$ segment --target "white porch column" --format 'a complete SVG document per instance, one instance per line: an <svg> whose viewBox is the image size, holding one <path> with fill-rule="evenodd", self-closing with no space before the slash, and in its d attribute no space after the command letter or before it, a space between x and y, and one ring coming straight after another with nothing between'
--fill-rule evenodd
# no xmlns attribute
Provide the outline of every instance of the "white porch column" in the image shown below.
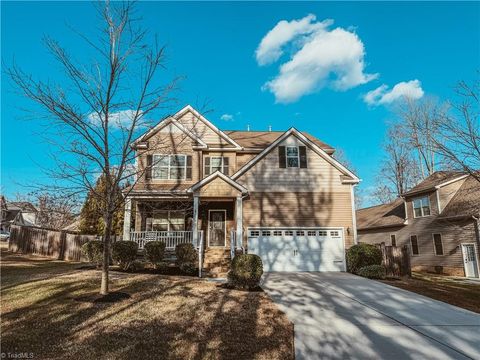
<svg viewBox="0 0 480 360"><path fill-rule="evenodd" d="M198 243L199 238L198 237L198 215L199 199L198 195L194 195L193 198L193 214L192 233L192 238L195 245L196 246L200 245Z"/></svg>
<svg viewBox="0 0 480 360"><path fill-rule="evenodd" d="M242 196L238 196L236 199L236 237L237 241L236 242L236 247L240 249L243 245L243 201Z"/></svg>
<svg viewBox="0 0 480 360"><path fill-rule="evenodd" d="M131 199L128 197L126 197L125 200L124 218L123 233L123 240L125 241L130 240L131 219Z"/></svg>

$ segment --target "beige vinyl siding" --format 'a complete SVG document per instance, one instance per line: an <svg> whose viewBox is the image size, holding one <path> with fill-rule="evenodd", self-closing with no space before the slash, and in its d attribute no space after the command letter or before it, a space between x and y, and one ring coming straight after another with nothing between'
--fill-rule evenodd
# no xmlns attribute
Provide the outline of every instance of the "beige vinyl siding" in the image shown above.
<svg viewBox="0 0 480 360"><path fill-rule="evenodd" d="M475 243L475 232L472 220L456 221L438 220L434 217L427 217L425 218L409 219L409 224L401 228L397 228L370 230L358 230L358 241L373 244L377 244L384 242L390 246L390 234L396 234L397 246L410 245L410 235L417 235L419 250L419 255L411 257L412 266L422 268L433 271L435 266L440 266L448 268L456 269L463 274L463 260L460 243ZM435 255L433 238L433 234L441 234L444 252L444 255Z"/></svg>
<svg viewBox="0 0 480 360"><path fill-rule="evenodd" d="M341 192L337 193L333 192L327 193L322 192L318 193L294 192L253 192L244 200L243 207L243 222L244 228L253 227L343 227L345 230L345 244L346 248L350 247L354 243L353 234L352 209L350 193ZM348 227L350 234L346 233Z"/></svg>
<svg viewBox="0 0 480 360"><path fill-rule="evenodd" d="M259 154L257 153L237 153L236 158L236 169L238 170L241 168L252 159Z"/></svg>
<svg viewBox="0 0 480 360"><path fill-rule="evenodd" d="M447 205L459 189L462 186L466 179L463 179L442 187L436 191L438 191L438 193L440 201L440 209L443 210Z"/></svg>
<svg viewBox="0 0 480 360"><path fill-rule="evenodd" d="M189 111L181 117L177 119L184 127L193 133L200 138L207 144L213 147L215 145L233 147L230 143L220 136L206 124Z"/></svg>
<svg viewBox="0 0 480 360"><path fill-rule="evenodd" d="M350 193L350 186L342 184L340 178L341 172L330 163L321 157L307 146L307 168L279 168L278 147L276 147L244 174L236 180L253 192L269 191L276 192L317 192L321 193L342 192ZM305 146L306 145L293 135L291 135L278 146Z"/></svg>
<svg viewBox="0 0 480 360"><path fill-rule="evenodd" d="M222 179L220 178L216 178L201 188L200 187L199 193L201 197L236 197L241 194L237 189L233 187Z"/></svg>

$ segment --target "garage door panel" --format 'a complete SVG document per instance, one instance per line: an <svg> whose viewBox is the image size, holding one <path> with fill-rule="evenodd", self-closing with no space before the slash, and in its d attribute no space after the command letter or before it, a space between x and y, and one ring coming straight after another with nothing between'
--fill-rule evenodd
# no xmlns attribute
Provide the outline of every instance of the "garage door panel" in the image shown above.
<svg viewBox="0 0 480 360"><path fill-rule="evenodd" d="M320 228L307 230L295 229L284 230L278 228L276 229L249 231L248 248L248 252L256 254L260 256L264 265L264 271L345 271L344 256L344 243L342 230L338 229L332 230L328 230Z"/></svg>

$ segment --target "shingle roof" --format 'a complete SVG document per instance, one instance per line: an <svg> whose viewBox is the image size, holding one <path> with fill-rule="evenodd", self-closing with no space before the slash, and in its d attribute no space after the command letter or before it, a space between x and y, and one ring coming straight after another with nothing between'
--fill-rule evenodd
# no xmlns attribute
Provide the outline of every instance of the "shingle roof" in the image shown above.
<svg viewBox="0 0 480 360"><path fill-rule="evenodd" d="M443 218L446 217L480 215L480 184L473 176L469 176L465 181L460 188L447 205L439 216Z"/></svg>
<svg viewBox="0 0 480 360"><path fill-rule="evenodd" d="M426 191L434 190L436 186L462 176L466 174L458 171L437 171L418 184L414 187L401 195L407 196Z"/></svg>
<svg viewBox="0 0 480 360"><path fill-rule="evenodd" d="M265 148L275 141L280 136L286 132L282 131L244 131L230 130L226 130L223 132L230 137L241 146L247 148ZM302 134L317 145L323 150L329 153L333 153L334 148L306 132L302 132Z"/></svg>
<svg viewBox="0 0 480 360"><path fill-rule="evenodd" d="M397 198L396 200L390 203L384 204L362 209L356 211L357 228L361 229L382 227L399 226L404 225L405 217L405 206L402 198Z"/></svg>
<svg viewBox="0 0 480 360"><path fill-rule="evenodd" d="M20 209L24 212L38 212L34 205L29 202L8 202L7 205L9 209L14 208Z"/></svg>

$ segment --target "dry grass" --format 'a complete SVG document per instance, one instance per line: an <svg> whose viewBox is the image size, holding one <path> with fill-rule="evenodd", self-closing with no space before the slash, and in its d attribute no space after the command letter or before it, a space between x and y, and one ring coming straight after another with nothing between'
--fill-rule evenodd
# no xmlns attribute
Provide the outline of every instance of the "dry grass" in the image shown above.
<svg viewBox="0 0 480 360"><path fill-rule="evenodd" d="M413 273L411 279L391 280L384 280L385 283L435 299L441 301L475 312L480 313L480 282L474 282L470 280L463 279L424 273Z"/></svg>
<svg viewBox="0 0 480 360"><path fill-rule="evenodd" d="M2 250L1 299L2 331L1 344L3 353L33 353L34 358L111 359L293 359L293 326L286 317L263 292L245 292L220 288L216 284L195 278L141 274L141 275L112 272L112 290L130 293L131 298L118 303L101 303L79 302L76 298L93 294L98 290L100 273L95 270L79 269L79 264L45 260L34 257L15 256Z"/></svg>

